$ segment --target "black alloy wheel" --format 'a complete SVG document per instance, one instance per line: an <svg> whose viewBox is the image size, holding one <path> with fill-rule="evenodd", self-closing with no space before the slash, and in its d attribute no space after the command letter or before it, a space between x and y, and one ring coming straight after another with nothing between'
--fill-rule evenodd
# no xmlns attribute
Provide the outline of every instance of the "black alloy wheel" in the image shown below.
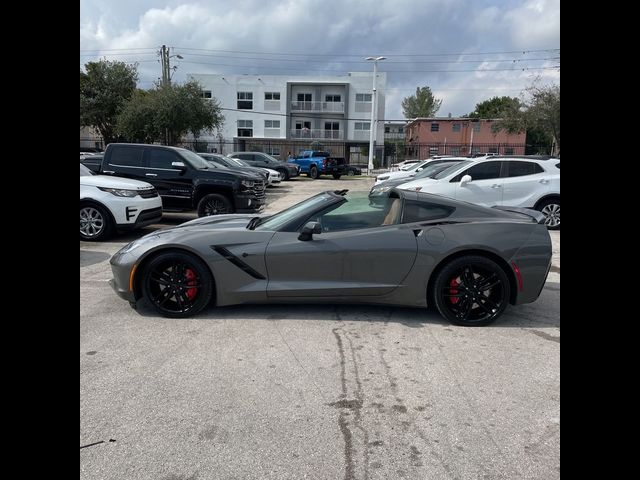
<svg viewBox="0 0 640 480"><path fill-rule="evenodd" d="M155 256L144 269L142 284L144 298L163 316L175 318L182 318L195 315L210 303L213 290L213 278L207 266L197 257L181 252L169 252Z"/></svg>
<svg viewBox="0 0 640 480"><path fill-rule="evenodd" d="M434 286L434 298L436 306L441 315L454 324L464 326L481 326L490 324L500 317L506 308L510 297L510 285L507 276L502 268L493 261L485 257L477 256L464 256L456 259L445 266L437 275Z"/></svg>

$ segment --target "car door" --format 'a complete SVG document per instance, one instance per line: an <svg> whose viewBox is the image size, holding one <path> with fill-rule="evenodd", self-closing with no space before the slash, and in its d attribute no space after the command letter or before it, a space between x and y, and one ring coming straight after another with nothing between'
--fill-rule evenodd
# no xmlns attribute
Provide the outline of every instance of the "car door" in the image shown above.
<svg viewBox="0 0 640 480"><path fill-rule="evenodd" d="M109 150L108 163L103 168L103 174L134 179L143 181L147 181L145 177L146 168L144 167L143 160L144 149L138 146L116 145L109 145Z"/></svg>
<svg viewBox="0 0 640 480"><path fill-rule="evenodd" d="M472 166L455 176L450 182L455 184L455 197L456 199L489 207L502 204L503 179L501 177L501 173L502 161L484 161L476 164ZM467 175L471 176L472 180L465 183L461 182L462 178Z"/></svg>
<svg viewBox="0 0 640 480"><path fill-rule="evenodd" d="M551 177L538 163L524 160L510 160L504 162L506 167L504 172L503 185L503 199L502 204L506 206L528 207L532 207L536 204L537 200L543 197L549 189Z"/></svg>
<svg viewBox="0 0 640 480"><path fill-rule="evenodd" d="M174 162L182 162L188 167L187 162L175 152L159 148L147 148L145 154L145 163L147 167L145 174L145 180L155 186L162 199L164 207L183 208L191 208L192 188L193 190L191 175L183 169L176 168L171 164Z"/></svg>
<svg viewBox="0 0 640 480"><path fill-rule="evenodd" d="M270 297L307 297L366 296L383 295L391 292L400 285L411 269L417 254L417 241L413 231L402 225L382 225L386 216L383 209L367 205L368 209L363 208L349 214L349 224L336 221L344 204L329 214L316 216L310 220L319 221L324 225L322 233L313 235L312 240L298 240L299 232L277 232L268 244L266 252L266 263L269 279L266 293Z"/></svg>

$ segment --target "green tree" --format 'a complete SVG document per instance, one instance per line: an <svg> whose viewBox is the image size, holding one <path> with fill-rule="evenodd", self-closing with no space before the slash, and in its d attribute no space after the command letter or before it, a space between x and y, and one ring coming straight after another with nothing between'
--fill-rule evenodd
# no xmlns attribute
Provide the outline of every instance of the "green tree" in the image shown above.
<svg viewBox="0 0 640 480"><path fill-rule="evenodd" d="M160 86L145 92L136 92L118 117L118 132L129 139L147 142L160 141L169 145L177 143L184 134L191 133L197 138L202 131L209 132L221 127L224 121L219 104L214 98L208 99L203 98L202 89L197 82L193 81L180 85Z"/></svg>
<svg viewBox="0 0 640 480"><path fill-rule="evenodd" d="M434 98L433 94L429 86L416 88L416 94L403 99L402 104L403 113L405 117L411 119L421 117L430 117L435 116L441 105L442 101L443 100Z"/></svg>
<svg viewBox="0 0 640 480"><path fill-rule="evenodd" d="M483 101L476 104L475 110L467 115L468 118L473 118L492 119L501 118L509 112L520 108L520 99L512 97L503 96L501 97L494 97L488 100Z"/></svg>
<svg viewBox="0 0 640 480"><path fill-rule="evenodd" d="M136 65L129 65L123 62L102 60L97 62L90 62L84 65L86 72L80 71L80 126L94 127L100 132L106 145L115 139L115 127L116 119L126 103L134 93L138 76Z"/></svg>
<svg viewBox="0 0 640 480"><path fill-rule="evenodd" d="M510 133L526 131L531 133L534 129L538 138L545 135L553 140L554 148L553 154L559 154L560 150L560 86L555 84L549 85L540 85L538 79L525 90L525 100L522 100L520 109L508 110L501 121L495 123L495 128L503 128Z"/></svg>

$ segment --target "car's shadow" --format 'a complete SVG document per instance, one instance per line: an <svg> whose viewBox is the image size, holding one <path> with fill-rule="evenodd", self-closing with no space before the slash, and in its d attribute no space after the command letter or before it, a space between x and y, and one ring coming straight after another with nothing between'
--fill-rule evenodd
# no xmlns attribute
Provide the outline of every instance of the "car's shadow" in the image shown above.
<svg viewBox="0 0 640 480"><path fill-rule="evenodd" d="M411 328L421 328L428 324L448 325L449 323L434 309L345 304L335 305L307 303L308 304L280 304L242 305L222 307L209 307L193 318L200 320L238 320L242 321L259 320L338 320L399 323ZM514 306L510 305L500 319L486 328L498 327L535 328L560 327L560 322L560 284L553 282L547 282L538 300L530 304ZM161 318L154 309L144 302L140 302L137 311L141 316ZM180 319L164 319L168 321L180 321Z"/></svg>

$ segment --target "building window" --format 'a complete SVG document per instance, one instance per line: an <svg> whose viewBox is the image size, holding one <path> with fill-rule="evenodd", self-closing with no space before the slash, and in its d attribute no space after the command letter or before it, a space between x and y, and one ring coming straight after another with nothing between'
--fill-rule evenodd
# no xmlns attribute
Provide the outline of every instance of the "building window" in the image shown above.
<svg viewBox="0 0 640 480"><path fill-rule="evenodd" d="M238 131L237 136L240 137L253 137L253 120L237 120Z"/></svg>
<svg viewBox="0 0 640 480"><path fill-rule="evenodd" d="M404 133L404 129L403 127L399 127L397 133Z"/></svg>
<svg viewBox="0 0 640 480"><path fill-rule="evenodd" d="M452 126L452 131L455 132L460 132L461 130L461 124L459 123L453 123Z"/></svg>
<svg viewBox="0 0 640 480"><path fill-rule="evenodd" d="M270 128L280 128L280 120L265 120L265 126L264 124L265 129Z"/></svg>
<svg viewBox="0 0 640 480"><path fill-rule="evenodd" d="M280 99L280 92L265 92L265 100L275 100L279 101Z"/></svg>
<svg viewBox="0 0 640 480"><path fill-rule="evenodd" d="M341 95L333 95L329 94L331 95L325 95L325 102L341 102Z"/></svg>
<svg viewBox="0 0 640 480"><path fill-rule="evenodd" d="M436 146L431 146L433 147L429 147L429 156L431 157L438 154L439 148Z"/></svg>
<svg viewBox="0 0 640 480"><path fill-rule="evenodd" d="M359 93L361 94L356 94L356 102L371 102L372 100L372 94L365 94Z"/></svg>
<svg viewBox="0 0 640 480"><path fill-rule="evenodd" d="M370 130L370 122L355 122L354 129L354 130L358 131L365 130Z"/></svg>
<svg viewBox="0 0 640 480"><path fill-rule="evenodd" d="M202 97L205 98L211 99L212 97L212 92L209 90L204 90L202 93Z"/></svg>
<svg viewBox="0 0 640 480"><path fill-rule="evenodd" d="M370 112L372 107L372 94L368 93L367 94L363 93L357 93L355 96L355 112Z"/></svg>
<svg viewBox="0 0 640 480"><path fill-rule="evenodd" d="M264 152L270 155L279 157L280 155L280 148L279 146L275 146L267 145Z"/></svg>
<svg viewBox="0 0 640 480"><path fill-rule="evenodd" d="M390 133L390 127L386 126L385 127L385 133Z"/></svg>
<svg viewBox="0 0 640 480"><path fill-rule="evenodd" d="M325 122L324 126L325 132L324 138L336 139L339 139L339 122Z"/></svg>
<svg viewBox="0 0 640 480"><path fill-rule="evenodd" d="M439 130L439 123L431 123L431 132L438 132Z"/></svg>
<svg viewBox="0 0 640 480"><path fill-rule="evenodd" d="M280 120L264 120L264 137L276 137L280 136Z"/></svg>
<svg viewBox="0 0 640 480"><path fill-rule="evenodd" d="M473 131L477 133L478 132L480 132L480 126L481 126L480 122L474 122L473 125Z"/></svg>
<svg viewBox="0 0 640 480"><path fill-rule="evenodd" d="M253 109L253 92L237 92L237 109Z"/></svg>

